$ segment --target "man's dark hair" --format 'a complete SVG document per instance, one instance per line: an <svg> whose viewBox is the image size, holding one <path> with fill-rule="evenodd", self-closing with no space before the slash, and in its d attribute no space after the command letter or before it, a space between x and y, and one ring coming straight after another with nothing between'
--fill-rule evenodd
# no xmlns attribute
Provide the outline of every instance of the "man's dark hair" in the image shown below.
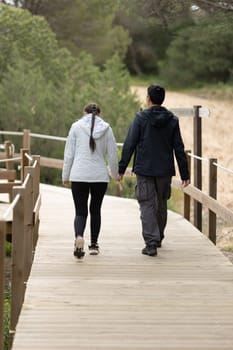
<svg viewBox="0 0 233 350"><path fill-rule="evenodd" d="M165 89L162 87L158 85L153 84L149 86L147 90L148 96L149 96L151 101L153 104L162 105L163 102L165 97Z"/></svg>

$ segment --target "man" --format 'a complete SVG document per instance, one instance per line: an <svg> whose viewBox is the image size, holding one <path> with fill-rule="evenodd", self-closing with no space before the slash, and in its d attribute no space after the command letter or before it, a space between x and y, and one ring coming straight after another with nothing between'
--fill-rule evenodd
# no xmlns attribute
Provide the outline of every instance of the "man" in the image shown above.
<svg viewBox="0 0 233 350"><path fill-rule="evenodd" d="M130 127L123 147L121 159L119 163L119 171L118 180L121 181L132 156L134 152L134 158L133 171L137 176L136 197L140 206L142 229L142 233L145 243L145 247L142 251L142 254L153 256L157 255L157 248L161 246L162 241L164 238L164 231L167 221L167 202L171 193L171 178L175 175L174 154L175 155L182 181L182 186L185 187L190 183L188 165L180 130L178 118L171 112L162 106L165 96L165 89L158 85L153 84L148 87L146 100L148 108L137 113Z"/></svg>

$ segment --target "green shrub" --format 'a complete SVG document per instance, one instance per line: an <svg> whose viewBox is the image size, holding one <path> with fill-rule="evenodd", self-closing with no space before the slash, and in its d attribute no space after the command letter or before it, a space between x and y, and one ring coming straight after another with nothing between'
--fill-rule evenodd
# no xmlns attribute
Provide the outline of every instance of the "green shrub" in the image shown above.
<svg viewBox="0 0 233 350"><path fill-rule="evenodd" d="M10 294L8 290L5 295L4 304L4 350L8 350L9 331L10 327Z"/></svg>
<svg viewBox="0 0 233 350"><path fill-rule="evenodd" d="M136 177L134 176L124 176L122 183L122 190L121 197L126 198L135 198L135 193ZM117 194L117 182L113 180L111 180L108 186L107 194L109 195L116 196Z"/></svg>
<svg viewBox="0 0 233 350"><path fill-rule="evenodd" d="M232 82L232 59L233 23L231 14L217 14L203 19L197 24L190 25L177 31L176 35L167 50L165 60L160 62L160 72L161 76L170 86L177 87L194 86L199 87L209 83L215 83L219 82L228 83Z"/></svg>
<svg viewBox="0 0 233 350"><path fill-rule="evenodd" d="M123 198L127 198L136 199L135 192L136 180L136 176L124 176L122 183L122 190L121 197ZM182 214L183 208L183 194L180 190L173 188L172 187L172 191L170 199L168 201L168 209L176 212ZM109 195L116 196L117 194L117 182L113 180L111 180L108 186L107 194Z"/></svg>
<svg viewBox="0 0 233 350"><path fill-rule="evenodd" d="M10 242L6 242L5 246L6 256L10 257L11 256L12 248L12 244Z"/></svg>
<svg viewBox="0 0 233 350"><path fill-rule="evenodd" d="M182 191L178 190L179 189L172 188L170 200L169 198L168 203L168 209L175 212L182 214L183 212L183 195Z"/></svg>

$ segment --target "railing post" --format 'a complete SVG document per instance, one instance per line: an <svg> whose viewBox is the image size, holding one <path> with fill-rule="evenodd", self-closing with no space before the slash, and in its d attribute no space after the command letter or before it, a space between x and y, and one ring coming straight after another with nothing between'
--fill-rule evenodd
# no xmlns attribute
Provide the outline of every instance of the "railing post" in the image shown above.
<svg viewBox="0 0 233 350"><path fill-rule="evenodd" d="M189 222L190 220L190 203L191 201L190 196L185 193L184 194L184 218L188 220ZM188 163L188 167L190 175L190 180L191 178L191 157L187 154L192 152L190 151L186 151L186 154Z"/></svg>
<svg viewBox="0 0 233 350"><path fill-rule="evenodd" d="M30 150L30 130L28 129L24 129L23 132L23 148L25 148L29 150Z"/></svg>
<svg viewBox="0 0 233 350"><path fill-rule="evenodd" d="M40 157L39 155L35 155L34 154L33 159L35 166L35 168L33 174L33 186L34 202L34 206L39 195L40 191L39 187L40 183Z"/></svg>
<svg viewBox="0 0 233 350"><path fill-rule="evenodd" d="M201 106L194 106L193 130L194 134L194 154L199 157L203 156L202 155L202 120L199 114L199 110ZM194 158L194 186L201 190L202 188L202 164L200 159L198 159ZM194 226L198 228L201 232L202 230L202 204L194 200Z"/></svg>
<svg viewBox="0 0 233 350"><path fill-rule="evenodd" d="M4 145L5 147L5 153L6 159L14 158L13 157L12 146L12 142L10 141L5 141ZM6 162L6 169L9 170L13 170L13 162L9 161L10 162ZM9 200L11 203L12 199L12 190L9 190ZM14 182L14 180L8 180L8 182Z"/></svg>
<svg viewBox="0 0 233 350"><path fill-rule="evenodd" d="M30 152L28 151L30 150L24 148L20 150L21 158L21 182L23 183L25 176L25 171L24 167L29 165L29 160L26 156L26 153Z"/></svg>
<svg viewBox="0 0 233 350"><path fill-rule="evenodd" d="M5 141L4 144L5 149L5 153L6 159L13 158L12 148L12 144L11 141ZM9 161L10 162L6 162L6 169L8 170L12 170L13 168L13 162Z"/></svg>
<svg viewBox="0 0 233 350"><path fill-rule="evenodd" d="M34 162L32 167L26 167L26 172L31 174L32 176L33 187L32 192L33 190L32 202L33 206L32 211L34 210L36 204L39 199L40 193L39 184L40 186L40 155L36 155L32 157ZM39 223L39 219L35 220L33 212L32 232L33 238L33 250L34 252L35 248L38 238Z"/></svg>
<svg viewBox="0 0 233 350"><path fill-rule="evenodd" d="M25 189L24 190L24 222L25 242L25 246L24 250L25 254L24 263L25 264L24 271L24 281L27 281L29 276L33 259L34 246L33 241L33 206L34 208L33 201L33 177L27 169L32 167L26 167L25 170L25 175L27 180ZM29 177L29 178L26 177L27 173Z"/></svg>
<svg viewBox="0 0 233 350"><path fill-rule="evenodd" d="M212 158L210 159L209 160L209 196L215 199L217 198L217 167L213 164L216 163L217 163L217 159L213 158ZM208 236L211 241L215 244L216 244L216 214L210 210L208 210Z"/></svg>
<svg viewBox="0 0 233 350"><path fill-rule="evenodd" d="M0 350L4 350L4 308L5 288L5 247L6 227L6 223L2 221L0 221Z"/></svg>
<svg viewBox="0 0 233 350"><path fill-rule="evenodd" d="M18 193L20 197L13 211L12 234L12 270L11 293L11 310L10 331L10 335L9 344L12 344L13 339L16 326L24 298L25 286L24 280L25 272L24 270L25 266L24 260L25 254L25 246L24 217L24 189L21 187L14 187L13 190L14 198Z"/></svg>

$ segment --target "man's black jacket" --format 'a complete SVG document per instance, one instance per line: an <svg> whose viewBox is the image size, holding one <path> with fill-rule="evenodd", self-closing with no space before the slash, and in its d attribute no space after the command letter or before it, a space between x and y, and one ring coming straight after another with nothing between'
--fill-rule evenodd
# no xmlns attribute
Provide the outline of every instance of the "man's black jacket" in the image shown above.
<svg viewBox="0 0 233 350"><path fill-rule="evenodd" d="M174 153L176 158L180 174L182 180L189 180L189 173L186 155L184 151L184 146L180 131L178 118L173 113L161 106L153 106L137 113L130 127L123 147L121 159L119 163L119 173L124 174L127 167L134 152L134 159L133 172L139 175L148 176L175 176Z"/></svg>

